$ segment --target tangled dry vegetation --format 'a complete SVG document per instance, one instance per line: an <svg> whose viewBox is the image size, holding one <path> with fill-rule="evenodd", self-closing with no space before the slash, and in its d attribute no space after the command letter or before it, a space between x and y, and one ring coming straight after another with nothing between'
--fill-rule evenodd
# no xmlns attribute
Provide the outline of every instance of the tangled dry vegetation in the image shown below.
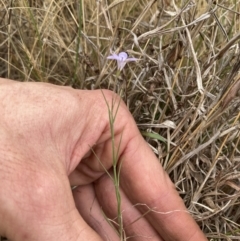
<svg viewBox="0 0 240 241"><path fill-rule="evenodd" d="M28 0L0 0L0 76L23 81L36 81L49 82L61 85L70 85L76 88L88 89L107 88L122 94L124 99L147 141L172 179L189 210L209 239L216 240L240 240L240 108L239 101L240 77L239 41L240 37L240 1L203 1L117 0L113 1L49 0L42 1ZM116 63L105 59L112 52L127 51L129 56L139 58L138 63L129 63L120 74L116 75Z"/></svg>

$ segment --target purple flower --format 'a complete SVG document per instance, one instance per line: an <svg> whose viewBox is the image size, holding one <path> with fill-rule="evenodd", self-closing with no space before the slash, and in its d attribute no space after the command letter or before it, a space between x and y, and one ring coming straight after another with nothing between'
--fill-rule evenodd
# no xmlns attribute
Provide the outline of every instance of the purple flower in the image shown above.
<svg viewBox="0 0 240 241"><path fill-rule="evenodd" d="M110 59L117 60L118 70L122 71L121 70L123 69L127 62L135 61L139 60L135 58L128 58L128 54L125 52L121 52L118 54L113 53L113 54L107 57L107 59Z"/></svg>

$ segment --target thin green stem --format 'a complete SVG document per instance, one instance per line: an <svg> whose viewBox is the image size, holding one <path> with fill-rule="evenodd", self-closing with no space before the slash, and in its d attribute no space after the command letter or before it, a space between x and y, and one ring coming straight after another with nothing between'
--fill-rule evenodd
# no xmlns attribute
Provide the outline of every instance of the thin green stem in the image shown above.
<svg viewBox="0 0 240 241"><path fill-rule="evenodd" d="M117 213L118 217L117 218L119 227L118 230L120 236L120 240L122 241L124 236L123 227L123 223L121 209L121 202L120 183L120 167L118 171L118 163L119 151L122 138L121 136L120 141L120 142L117 149L117 151L115 147L115 141L114 126L116 118L117 113L120 105L120 99L119 101L116 110L115 110L114 106L116 106L115 100L112 100L111 108L109 105L105 97L106 96L104 96L108 109L109 120L110 126L111 137L112 149L113 171L113 180L115 189L115 193L117 202Z"/></svg>

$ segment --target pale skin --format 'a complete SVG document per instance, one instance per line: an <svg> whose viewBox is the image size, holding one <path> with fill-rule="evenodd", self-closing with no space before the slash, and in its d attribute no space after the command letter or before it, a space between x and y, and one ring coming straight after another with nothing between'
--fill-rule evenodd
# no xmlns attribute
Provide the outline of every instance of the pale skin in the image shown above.
<svg viewBox="0 0 240 241"><path fill-rule="evenodd" d="M112 160L112 146L107 107L103 94L111 106L112 99L120 98L110 91L91 91L75 90L69 87L63 87L42 83L22 83L5 79L0 79L0 185L0 235L5 236L14 241L56 241L75 240L88 241L116 241L120 239L101 213L103 209L107 218L114 219L117 215L116 201L113 182L106 173L107 169L111 174ZM115 142L119 150L119 164L121 161L120 181L122 200L123 222L125 229L125 235L131 240L141 241L145 240L158 241L164 240L193 241L203 241L207 240L195 222L186 209L174 186L149 147L142 137L133 119L126 106L121 101L114 127ZM150 211L143 218L139 219L146 211ZM72 193L71 186L78 186Z"/></svg>

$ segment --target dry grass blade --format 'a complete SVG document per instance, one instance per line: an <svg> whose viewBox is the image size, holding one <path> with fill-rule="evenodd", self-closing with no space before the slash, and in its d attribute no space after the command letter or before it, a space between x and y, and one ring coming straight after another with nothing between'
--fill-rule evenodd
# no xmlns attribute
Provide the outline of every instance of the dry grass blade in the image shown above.
<svg viewBox="0 0 240 241"><path fill-rule="evenodd" d="M206 175L204 180L197 191L196 192L193 198L194 201L197 201L199 199L200 195L200 193L205 185L205 184L213 171L216 165L219 160L220 159L218 159L222 151L223 147L227 141L229 137L229 134L227 134L227 135L224 139L219 149L217 154L216 154L215 158L212 163L211 166L211 167ZM234 123L232 124L234 125L239 121L240 113L238 113L238 115L235 119Z"/></svg>
<svg viewBox="0 0 240 241"><path fill-rule="evenodd" d="M187 38L191 52L193 59L194 64L195 66L196 74L196 78L198 89L198 90L202 95L204 92L204 91L202 83L201 71L200 68L195 51L193 46L193 42L192 41L190 32L186 26L185 32L186 31ZM184 24L185 26L185 22L182 17L182 21Z"/></svg>
<svg viewBox="0 0 240 241"><path fill-rule="evenodd" d="M151 0L146 6L144 10L143 10L139 16L133 24L133 26L131 30L133 32L135 29L139 24L142 20L146 14L148 14L149 11L152 6L156 1L157 0Z"/></svg>
<svg viewBox="0 0 240 241"><path fill-rule="evenodd" d="M235 82L232 86L227 93L225 98L223 99L222 104L222 109L225 109L229 103L233 100L234 96L235 98L237 94L240 89L240 76L237 76L237 80Z"/></svg>
<svg viewBox="0 0 240 241"><path fill-rule="evenodd" d="M211 16L211 13L208 13L204 14L192 22L184 26L168 29L164 30L164 28L168 26L173 21L181 16L182 12L181 10L180 12L175 14L174 18L170 19L172 20L168 22L164 25L160 27L150 31L143 34L138 37L138 41L139 41L146 38L150 37L154 37L154 36L168 33L175 32L180 30L184 30L185 28L190 27L198 23L199 22L203 21L207 19Z"/></svg>
<svg viewBox="0 0 240 241"><path fill-rule="evenodd" d="M212 137L205 143L204 143L196 148L196 149L185 155L180 159L172 166L169 166L167 170L169 171L167 172L171 172L181 164L185 162L185 161L190 159L193 156L198 154L199 152L207 147L217 139L220 135L220 131L219 131L212 136L214 137Z"/></svg>
<svg viewBox="0 0 240 241"><path fill-rule="evenodd" d="M214 62L219 59L223 57L224 54L228 51L231 46L233 46L234 43L240 39L240 33L238 34L228 41L219 51L215 56L211 58L211 61L207 64L205 68L208 69L211 65L212 67L213 62Z"/></svg>

